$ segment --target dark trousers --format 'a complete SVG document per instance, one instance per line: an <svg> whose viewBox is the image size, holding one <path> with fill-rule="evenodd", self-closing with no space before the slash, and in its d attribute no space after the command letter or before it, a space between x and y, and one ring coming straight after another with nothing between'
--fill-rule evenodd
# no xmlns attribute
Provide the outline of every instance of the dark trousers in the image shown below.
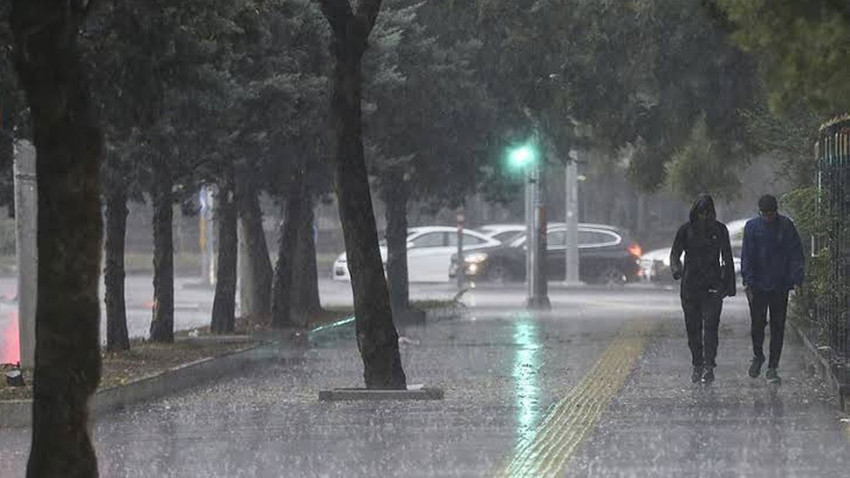
<svg viewBox="0 0 850 478"><path fill-rule="evenodd" d="M681 297L682 306L684 313L686 329L688 337L688 343L692 356L692 365L697 366L716 367L715 361L718 345L718 333L720 316L722 311L722 298L717 293L709 293L704 295Z"/></svg>
<svg viewBox="0 0 850 478"><path fill-rule="evenodd" d="M764 291L752 290L748 296L751 321L751 332L754 355L764 360L763 346L768 312L770 316L770 354L768 362L768 368L777 368L782 351L788 298L788 291Z"/></svg>

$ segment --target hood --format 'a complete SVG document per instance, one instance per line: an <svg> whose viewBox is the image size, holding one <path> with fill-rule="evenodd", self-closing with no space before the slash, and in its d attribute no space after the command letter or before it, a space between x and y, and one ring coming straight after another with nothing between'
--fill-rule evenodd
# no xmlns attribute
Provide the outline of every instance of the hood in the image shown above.
<svg viewBox="0 0 850 478"><path fill-rule="evenodd" d="M697 216L700 212L708 212L708 219L711 221L716 220L716 215L714 203L712 197L707 194L700 194L696 199L691 209L689 216L690 222L694 222L698 219Z"/></svg>

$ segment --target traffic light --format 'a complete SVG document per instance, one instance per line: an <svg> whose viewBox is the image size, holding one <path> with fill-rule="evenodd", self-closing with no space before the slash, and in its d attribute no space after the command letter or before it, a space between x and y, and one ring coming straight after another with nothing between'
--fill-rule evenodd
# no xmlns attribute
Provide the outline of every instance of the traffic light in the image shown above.
<svg viewBox="0 0 850 478"><path fill-rule="evenodd" d="M536 151L530 144L525 144L514 148L510 151L508 156L510 165L515 168L520 169L524 168L532 164L536 159Z"/></svg>

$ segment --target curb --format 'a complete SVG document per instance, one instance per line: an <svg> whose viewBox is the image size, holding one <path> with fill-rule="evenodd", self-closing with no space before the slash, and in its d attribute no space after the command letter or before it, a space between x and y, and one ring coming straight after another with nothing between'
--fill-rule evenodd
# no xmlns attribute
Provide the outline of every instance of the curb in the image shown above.
<svg viewBox="0 0 850 478"><path fill-rule="evenodd" d="M269 346L276 343L256 343L244 348L219 356L206 358L174 367L152 375L135 380L124 385L98 390L91 399L91 416L96 417L132 404L157 398L205 383L215 378L229 375L244 371L254 365L271 360L301 360L304 349L284 349ZM0 428L17 428L30 426L32 421L32 400L0 401Z"/></svg>
<svg viewBox="0 0 850 478"><path fill-rule="evenodd" d="M440 389L423 387L419 388L408 387L408 390L389 390L354 388L342 388L320 391L318 396L320 401L366 401L389 400L442 400L444 397L444 391Z"/></svg>
<svg viewBox="0 0 850 478"><path fill-rule="evenodd" d="M850 404L850 381L847 376L830 364L828 360L822 356L818 350L798 325L788 321L787 323L793 328L807 349L807 365L828 387L836 399L839 410L846 413ZM845 375L843 381L841 375Z"/></svg>
<svg viewBox="0 0 850 478"><path fill-rule="evenodd" d="M123 385L99 390L92 396L91 409L92 418L112 411L121 409L129 405L154 399L206 383L214 379L244 371L260 363L277 360L286 361L300 361L309 348L332 342L353 334L346 326L353 328L353 316L330 324L314 328L307 333L307 340L302 336L292 338L290 330L281 331L280 336L259 338L248 346L219 356L205 358L177 366L149 376L143 377ZM32 422L32 400L0 401L0 429L29 427ZM426 320L440 320L456 316L464 312L461 306L426 310ZM219 338L226 342L245 339L241 336L226 336ZM198 337L187 340L204 340Z"/></svg>
<svg viewBox="0 0 850 478"><path fill-rule="evenodd" d="M468 308L462 304L455 305L425 310L425 318L426 322L446 320L462 316L468 312Z"/></svg>

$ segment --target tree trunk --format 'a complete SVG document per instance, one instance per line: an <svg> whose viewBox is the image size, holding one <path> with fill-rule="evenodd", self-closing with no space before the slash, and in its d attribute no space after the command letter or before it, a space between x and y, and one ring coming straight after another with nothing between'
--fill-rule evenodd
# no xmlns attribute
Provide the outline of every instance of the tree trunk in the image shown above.
<svg viewBox="0 0 850 478"><path fill-rule="evenodd" d="M297 242L297 237L302 209L303 195L303 172L299 171L295 176L288 192L285 209L285 217L280 227L278 254L273 285L272 310L272 326L277 328L298 326L302 327L306 325L299 320L295 321L292 314L293 292L292 284Z"/></svg>
<svg viewBox="0 0 850 478"><path fill-rule="evenodd" d="M331 24L335 37L332 43L332 50L335 61L332 77L332 91L331 106L333 134L333 162L335 169L335 186L343 229L354 300L357 344L364 364L364 380L367 388L384 389L406 389L406 379L401 362L398 345L398 335L393 322L388 290L378 246L378 238L369 187L362 140L362 119L361 115L362 83L361 60L366 48L366 41L372 25L359 14L354 17L346 17L335 10L333 2L322 0L323 12ZM379 7L380 2L364 2L359 3L359 9Z"/></svg>
<svg viewBox="0 0 850 478"><path fill-rule="evenodd" d="M409 307L409 291L407 249L407 205L410 194L401 174L393 174L386 183L385 197L387 228L387 274L391 306L396 317L405 312Z"/></svg>
<svg viewBox="0 0 850 478"><path fill-rule="evenodd" d="M156 157L153 166L153 220L154 254L153 260L154 274L153 280L154 296L153 316L150 331L150 339L155 342L173 343L174 339L174 276L172 224L173 216L172 201L172 194L173 180L170 172L162 157Z"/></svg>
<svg viewBox="0 0 850 478"><path fill-rule="evenodd" d="M235 326L235 302L237 275L237 255L238 251L237 220L235 189L232 166L220 183L217 201L218 207L219 238L218 249L217 276L212 314L211 329L212 333L233 333Z"/></svg>
<svg viewBox="0 0 850 478"><path fill-rule="evenodd" d="M321 307L318 284L318 273L317 269L314 230L314 224L315 218L312 200L307 196L302 202L302 208L299 219L297 238L297 245L294 257L295 265L293 272L292 309L296 320L306 325L309 318L315 316L320 313Z"/></svg>
<svg viewBox="0 0 850 478"><path fill-rule="evenodd" d="M271 299L273 271L263 225L263 219L257 193L246 174L238 171L237 196L241 221L248 253L248 269L251 275L251 285L249 289L251 308L251 313L265 317L269 317L271 313Z"/></svg>
<svg viewBox="0 0 850 478"><path fill-rule="evenodd" d="M98 290L101 262L102 230L99 175L103 146L103 138L88 90L89 84L77 46L77 35L85 13L69 7L67 3L32 0L14 0L10 20L14 35L16 68L31 109L34 144L37 152L38 216L37 222L38 276L32 441L26 476L98 476L98 467L89 432L89 401L97 387L101 373Z"/></svg>
<svg viewBox="0 0 850 478"><path fill-rule="evenodd" d="M105 294L105 303L107 318L107 351L129 350L130 346L127 325L125 298L125 267L124 263L126 224L128 212L126 191L123 184L109 185L106 197L106 242L105 246L106 256L104 272Z"/></svg>

